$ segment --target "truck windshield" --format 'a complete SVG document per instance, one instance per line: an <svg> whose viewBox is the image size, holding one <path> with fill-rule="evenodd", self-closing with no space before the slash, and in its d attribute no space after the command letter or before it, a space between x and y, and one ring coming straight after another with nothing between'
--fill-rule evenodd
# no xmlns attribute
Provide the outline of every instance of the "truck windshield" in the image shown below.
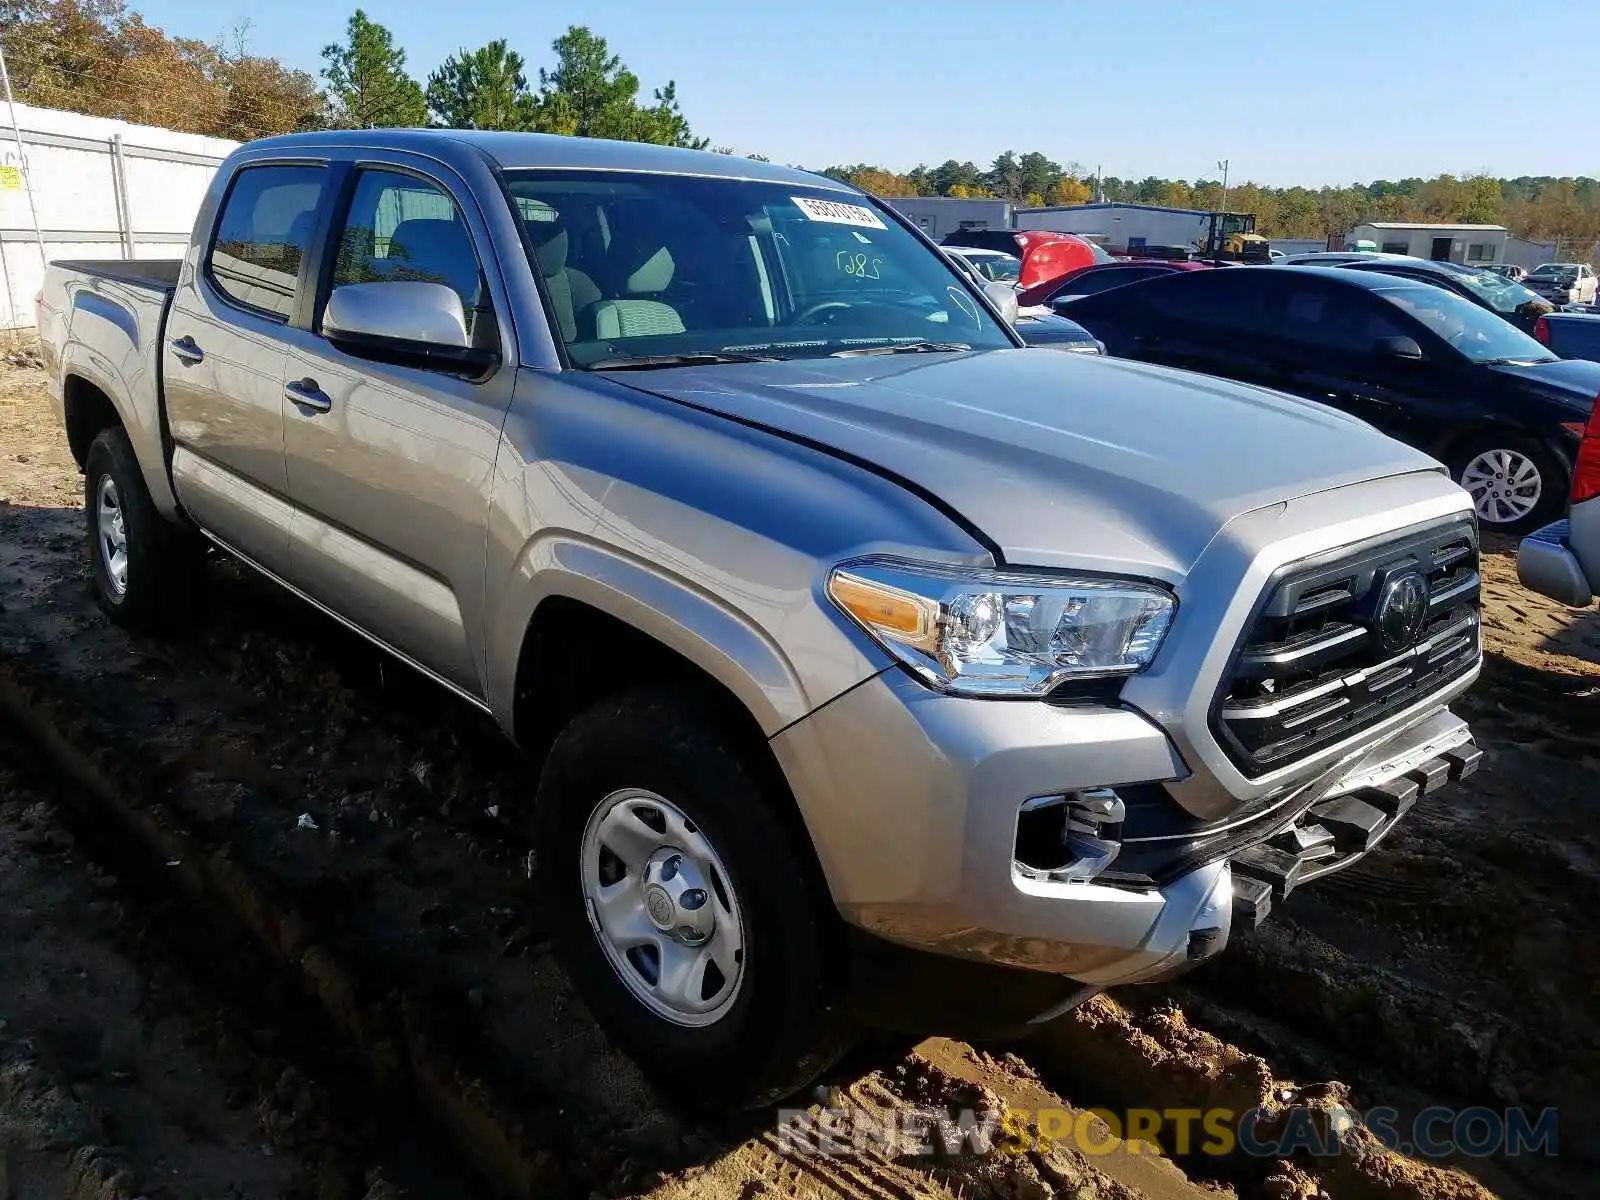
<svg viewBox="0 0 1600 1200"><path fill-rule="evenodd" d="M1008 348L1016 345L956 271L901 226L856 194L797 184L642 173L529 171L508 174L508 190L524 227L552 318L573 365L584 367L646 357L659 364L681 356L810 357L869 347Z"/></svg>

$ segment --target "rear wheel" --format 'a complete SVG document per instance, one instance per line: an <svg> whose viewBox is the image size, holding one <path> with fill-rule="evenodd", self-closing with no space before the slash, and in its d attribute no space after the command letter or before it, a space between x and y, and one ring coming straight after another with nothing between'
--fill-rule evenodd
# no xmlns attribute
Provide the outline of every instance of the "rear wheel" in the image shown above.
<svg viewBox="0 0 1600 1200"><path fill-rule="evenodd" d="M123 429L114 425L98 432L85 457L85 503L92 592L101 609L117 624L145 633L167 628L192 608L203 552L193 536L165 521L156 510L144 482L136 456Z"/></svg>
<svg viewBox="0 0 1600 1200"><path fill-rule="evenodd" d="M843 990L834 970L836 920L808 856L777 807L789 800L714 706L692 690L648 689L605 700L573 720L552 746L539 788L535 831L538 893L574 985L611 1038L642 1067L668 1101L683 1108L743 1108L772 1103L815 1079L850 1045L852 1029L842 1010Z"/></svg>
<svg viewBox="0 0 1600 1200"><path fill-rule="evenodd" d="M1555 519L1565 505L1570 480L1568 471L1552 452L1535 442L1512 435L1493 435L1473 440L1454 453L1452 464L1454 477L1472 497L1481 527L1509 534L1523 534Z"/></svg>

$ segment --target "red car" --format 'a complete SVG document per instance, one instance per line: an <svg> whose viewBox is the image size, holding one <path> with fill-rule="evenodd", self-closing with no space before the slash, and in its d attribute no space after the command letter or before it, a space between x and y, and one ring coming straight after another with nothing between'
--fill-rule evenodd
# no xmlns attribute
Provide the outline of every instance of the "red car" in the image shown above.
<svg viewBox="0 0 1600 1200"><path fill-rule="evenodd" d="M1197 261L1151 260L1129 259L1086 265L1031 287L1025 286L1018 296L1019 306L1026 307L1047 304L1053 301L1093 294L1126 284L1162 275L1191 271L1212 269L1213 263Z"/></svg>
<svg viewBox="0 0 1600 1200"><path fill-rule="evenodd" d="M1106 251L1086 239L1071 234L1039 230L975 230L949 234L941 243L948 246L963 246L995 250L1017 255L1022 262L1017 286L1024 292L1047 284L1077 270L1091 266L1111 264L1115 261Z"/></svg>

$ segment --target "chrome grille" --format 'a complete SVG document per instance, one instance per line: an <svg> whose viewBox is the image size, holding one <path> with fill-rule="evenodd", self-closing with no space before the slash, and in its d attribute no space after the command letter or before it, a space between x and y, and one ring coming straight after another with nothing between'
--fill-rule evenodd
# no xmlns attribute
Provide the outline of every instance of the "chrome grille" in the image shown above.
<svg viewBox="0 0 1600 1200"><path fill-rule="evenodd" d="M1478 543L1474 523L1464 518L1291 565L1275 575L1236 653L1212 708L1213 731L1235 764L1251 777L1278 769L1420 701L1470 671L1480 658ZM1411 571L1424 576L1429 599L1416 636L1386 647L1377 619L1386 582Z"/></svg>

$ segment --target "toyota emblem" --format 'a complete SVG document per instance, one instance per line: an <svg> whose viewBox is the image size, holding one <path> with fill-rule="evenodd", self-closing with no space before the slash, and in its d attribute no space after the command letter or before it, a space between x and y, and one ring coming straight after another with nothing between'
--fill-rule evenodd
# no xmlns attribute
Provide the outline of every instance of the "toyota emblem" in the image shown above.
<svg viewBox="0 0 1600 1200"><path fill-rule="evenodd" d="M1419 572L1409 571L1392 577L1385 583L1374 616L1374 630L1382 650L1389 655L1397 654L1416 643L1426 622L1429 605L1429 589L1423 576Z"/></svg>

